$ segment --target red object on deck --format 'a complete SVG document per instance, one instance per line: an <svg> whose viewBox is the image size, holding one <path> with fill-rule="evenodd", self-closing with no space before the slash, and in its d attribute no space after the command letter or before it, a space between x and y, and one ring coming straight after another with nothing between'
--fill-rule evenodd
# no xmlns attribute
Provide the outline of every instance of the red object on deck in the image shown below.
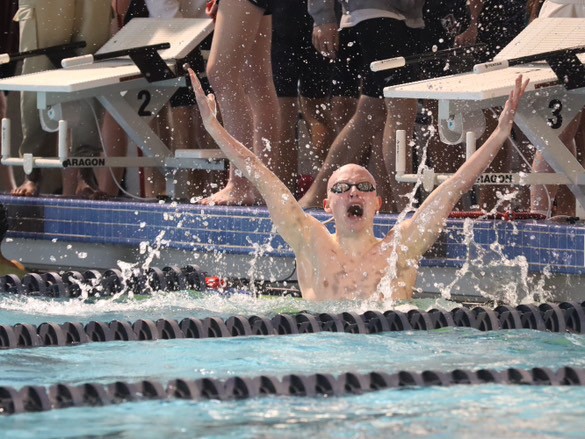
<svg viewBox="0 0 585 439"><path fill-rule="evenodd" d="M225 288L227 285L227 281L217 276L213 276L211 277L206 277L205 280L206 287L210 289L216 289L216 290Z"/></svg>

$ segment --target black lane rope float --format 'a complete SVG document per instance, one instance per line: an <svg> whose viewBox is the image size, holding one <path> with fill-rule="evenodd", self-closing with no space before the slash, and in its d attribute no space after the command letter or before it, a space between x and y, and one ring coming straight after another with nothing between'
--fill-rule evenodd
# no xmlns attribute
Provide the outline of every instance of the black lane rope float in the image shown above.
<svg viewBox="0 0 585 439"><path fill-rule="evenodd" d="M466 327L484 331L514 329L528 329L555 332L585 333L585 303L563 302L562 303L524 304L516 306L501 305L493 309L481 306L470 308L462 306L450 311L435 309L426 312L415 309L405 312L394 310L384 311L367 311L362 314L353 312L312 314L307 312L300 312L296 314L278 314L271 318L258 316L232 316L224 320L219 317L172 319L140 319L134 322L115 320L108 322L91 321L87 323L43 323L37 326L32 324L0 325L0 350L49 346L73 346L91 342L162 340L190 338L194 339L249 336L268 336L330 332L340 332L356 334L373 334L392 331L419 330L431 330L449 327Z"/></svg>
<svg viewBox="0 0 585 439"><path fill-rule="evenodd" d="M172 291L193 290L201 292L217 292L224 293L252 291L256 294L277 295L291 295L300 298L300 291L294 287L295 282L270 282L256 281L252 286L247 279L226 279L215 276L210 276L195 266L188 265L184 267L168 266L162 268L154 267L146 269L135 269L124 272L118 269L111 269L101 272L97 270L59 272L28 273L21 278L15 275L0 276L0 293L57 298L74 298L83 297L92 298L109 297L120 294L129 293L140 296L149 295L157 291Z"/></svg>
<svg viewBox="0 0 585 439"><path fill-rule="evenodd" d="M290 374L282 376L232 377L224 380L211 378L189 379L176 379L164 384L158 381L148 380L132 383L119 381L109 384L86 383L77 385L55 384L49 387L37 386L25 386L18 390L8 386L0 386L0 414L9 415L30 412L37 412L74 407L94 407L148 400L240 400L265 396L303 396L307 397L357 395L368 392L391 389L418 388L436 386L492 384L555 386L585 386L585 368L564 367L554 371L547 368L535 368L528 370L511 368L499 371L491 369L439 371L424 371L420 372L400 371L396 373L372 372L363 374L348 372L335 376L331 374L314 374L308 375Z"/></svg>

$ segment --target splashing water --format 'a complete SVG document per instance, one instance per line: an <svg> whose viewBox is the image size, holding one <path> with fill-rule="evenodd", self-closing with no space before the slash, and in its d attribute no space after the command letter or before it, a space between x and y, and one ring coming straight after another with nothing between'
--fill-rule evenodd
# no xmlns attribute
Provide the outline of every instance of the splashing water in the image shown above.
<svg viewBox="0 0 585 439"><path fill-rule="evenodd" d="M494 227L495 239L487 248L483 245L477 243L474 238L474 229L475 221L466 218L463 225L463 233L464 243L467 250L466 260L462 267L457 271L452 282L445 286L437 284L443 298L450 299L452 288L465 277L473 281L475 291L480 295L496 302L503 302L515 305L521 303L532 303L536 300L546 301L552 298L552 291L545 291L545 281L551 277L550 265L544 268L541 275L530 275L529 266L526 256L520 255L510 259L505 254L505 246L499 242L505 240L499 234L499 228ZM499 206L515 198L519 191L512 191L504 195L498 191L496 205L486 216L497 212ZM518 233L517 224L510 222L513 235ZM490 292L483 285L493 288ZM495 282L486 275L496 278Z"/></svg>
<svg viewBox="0 0 585 439"><path fill-rule="evenodd" d="M246 237L247 242L252 246L253 252L252 259L248 262L249 266L247 273L248 278L251 290L254 295L259 294L256 288L257 266L259 259L263 257L266 253L274 250L272 243L273 239L277 236L277 232L275 226L273 225L270 232L267 242L262 244L254 242L249 238L251 237ZM277 279L270 279L271 282L275 282Z"/></svg>
<svg viewBox="0 0 585 439"><path fill-rule="evenodd" d="M473 283L475 291L480 295L497 303L502 302L514 305L521 303L532 303L536 300L544 301L552 299L552 292L544 289L546 279L551 277L550 267L545 267L540 275L533 275L529 273L529 265L525 256L521 255L509 259L505 254L505 246L501 244L497 227L495 240L487 247L476 242L474 238L474 228L475 222L470 219L465 219L463 229L464 243L467 249L466 260L463 265L456 273L452 282L446 286L439 284L434 284L440 290L442 297L448 300L451 298L451 292L459 282L465 278ZM491 292L488 288L492 288Z"/></svg>
<svg viewBox="0 0 585 439"><path fill-rule="evenodd" d="M405 195L408 201L407 206L399 214L396 220L394 227L395 232L391 246L392 246L391 252L388 258L388 269L378 285L376 295L383 297L392 297L392 286L397 277L398 249L398 243L401 242L401 234L398 225L405 219L407 215L415 210L414 205L416 201L415 195L418 189L422 184L422 177L423 173L428 167L426 166L428 145L432 137L430 134L422 146L422 154L417 171L417 180L411 192ZM434 128L431 124L428 129L431 134L434 132ZM414 142L410 141L408 147L415 147Z"/></svg>
<svg viewBox="0 0 585 439"><path fill-rule="evenodd" d="M202 318L215 316L224 319L234 315L253 315L271 318L278 314L296 314L302 312L339 314L345 312L354 312L360 315L367 311L377 311L382 312L393 309L405 312L415 308L425 312L431 309L440 309L448 311L461 305L460 304L442 299L418 299L411 302L398 303L391 301L384 302L368 300L357 301L353 300L341 301L313 302L287 296L263 296L259 298L249 294L235 294L227 295L186 291L163 292L159 291L147 296L121 297L115 299L111 296L95 300L83 300L79 298L59 299L28 296L0 295L0 318L4 324L14 324L26 322L37 324L49 321L61 323L68 321L80 322L121 320L134 321L141 319L157 320L161 318L182 320L187 317Z"/></svg>
<svg viewBox="0 0 585 439"><path fill-rule="evenodd" d="M529 265L525 256L520 255L510 259L504 254L505 246L500 243L497 227L495 241L487 249L474 241L473 227L475 223L472 219L465 219L463 228L464 242L467 249L466 261L460 269L456 271L453 281L447 285L435 284L444 299L450 300L453 288L464 278L470 278L473 282L473 287L480 295L496 302L501 301L512 304L535 302L535 298L544 302L552 298L552 291L545 291L545 281L551 277L550 266L545 267L540 275L530 275L529 270ZM396 226L402 222L410 212L414 211L415 195L423 182L422 176L427 167L427 151L429 143L437 130L431 123L426 127L428 131L424 135L426 139L422 146L422 153L417 172L417 179L411 192L407 194L408 206L398 215L395 225L395 234L392 244L391 254L388 258L388 269L378 286L378 293L391 298L393 284L397 277L397 271L398 253L401 249L396 245L401 241L400 230ZM516 198L518 191L513 191L504 194L498 191L496 204L486 216L497 212L500 206ZM485 276L488 272L494 274L495 281L487 282ZM480 286L486 284L495 289L490 292ZM518 233L515 222L511 222L513 229L513 233ZM421 222L424 228L425 219L423 216ZM413 141L408 145L413 147Z"/></svg>

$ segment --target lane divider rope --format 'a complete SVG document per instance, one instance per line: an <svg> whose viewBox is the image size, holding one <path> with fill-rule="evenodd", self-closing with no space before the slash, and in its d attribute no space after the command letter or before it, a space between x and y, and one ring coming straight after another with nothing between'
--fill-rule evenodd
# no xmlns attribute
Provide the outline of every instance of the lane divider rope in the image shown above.
<svg viewBox="0 0 585 439"><path fill-rule="evenodd" d="M381 311L367 311L361 314L353 312L311 314L305 311L294 314L278 314L271 318L254 315L250 316L231 316L224 320L218 316L202 318L189 317L179 320L162 318L157 320L141 319L134 322L115 320L108 322L91 321L87 323L76 322L32 324L0 325L0 349L28 348L46 346L73 346L91 342L131 341L190 338L196 339L217 337L268 336L330 332L341 332L357 334L372 334L393 331L432 330L448 327L466 327L484 331L520 329L528 329L561 333L585 333L585 303L564 302L560 303L524 304L516 306L502 305L495 308L480 306L469 308L462 306L449 310L433 309L426 312L414 309L407 312L395 310Z"/></svg>
<svg viewBox="0 0 585 439"><path fill-rule="evenodd" d="M0 414L9 415L30 412L37 412L74 407L94 407L148 400L239 400L269 395L307 397L357 395L378 390L438 386L493 384L556 386L585 386L585 368L564 367L554 371L547 368L538 367L528 370L512 368L499 371L494 369L438 371L424 371L420 372L402 371L395 373L378 372L362 373L347 372L336 376L329 374L314 374L306 375L290 374L282 376L232 377L224 380L212 378L186 379L176 379L164 384L153 379L132 383L120 381L109 384L86 383L75 385L60 383L47 387L30 385L17 389L7 386L0 386Z"/></svg>

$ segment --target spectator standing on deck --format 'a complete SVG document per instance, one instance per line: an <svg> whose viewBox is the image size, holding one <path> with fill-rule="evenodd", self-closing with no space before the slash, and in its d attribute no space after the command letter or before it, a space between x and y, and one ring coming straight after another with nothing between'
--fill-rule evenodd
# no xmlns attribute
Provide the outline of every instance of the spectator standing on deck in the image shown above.
<svg viewBox="0 0 585 439"><path fill-rule="evenodd" d="M553 216L575 216L574 195L563 191L567 187L536 185L531 186L530 203L531 212L543 214L546 218ZM585 18L585 2L581 0L546 0L544 1L529 2L531 17L552 17ZM575 155L577 150L577 146L583 147L585 142L583 138L583 127L585 123L581 111L565 128L559 137L571 152ZM532 166L532 172L553 172L552 168L544 159L541 153L537 151ZM579 143L576 138L579 132L582 136ZM560 195L556 196L561 188Z"/></svg>
<svg viewBox="0 0 585 439"><path fill-rule="evenodd" d="M322 56L312 44L313 21L307 10L307 0L275 0L273 6L272 61L274 81L282 119L280 148L281 162L286 165L282 176L288 187L292 190L296 188L296 197L301 196L307 190L321 166L335 137L353 114L360 88L359 69L362 67L357 43L352 51L347 50L345 59L331 59ZM306 125L309 144L300 143L303 126L299 123L299 118ZM340 32L341 44L347 44L343 39L348 32ZM306 160L297 164L300 155L305 156ZM338 2L336 12L341 13L341 6Z"/></svg>
<svg viewBox="0 0 585 439"><path fill-rule="evenodd" d="M282 173L282 178L292 192L298 193L301 182L298 161L299 152L298 143L299 116L306 122L311 148L309 158L315 169L319 169L334 136L334 127L331 118L330 103L331 87L331 64L313 46L311 41L313 22L307 11L307 0L273 0L272 61L273 77L280 107L280 112L282 119L279 151L282 163L286 163Z"/></svg>
<svg viewBox="0 0 585 439"><path fill-rule="evenodd" d="M126 155L128 142L126 134L109 113L105 112L101 125L104 153L106 157L113 157ZM96 176L99 189L105 194L110 197L119 195L119 183L123 178L125 170L119 167L113 167L111 168L100 168L96 169ZM114 15L111 25L111 36L115 35L123 26L128 16L132 14L130 10L133 0L112 0L112 7Z"/></svg>
<svg viewBox="0 0 585 439"><path fill-rule="evenodd" d="M19 0L19 8L14 18L20 25L20 51L31 50L79 41L86 41L86 47L81 50L82 54L95 53L110 37L110 25L112 14L110 0ZM20 150L21 154L30 153L37 157L53 156L56 146L56 135L43 131L37 107L37 93L24 91L21 95L21 118L23 138ZM71 125L73 154L79 156L99 156L99 128L90 103L81 101L77 109L78 121ZM93 183L92 169L64 170L63 195L76 195L89 198L98 195ZM11 192L18 196L37 196L40 190L41 170L36 167L20 186ZM56 68L46 56L27 57L23 63L22 74L28 74Z"/></svg>
<svg viewBox="0 0 585 439"><path fill-rule="evenodd" d="M211 142L201 124L194 97L186 86L178 90L171 99L170 106L165 106L153 121L154 129L169 148L173 151L178 148L188 149L207 146L212 147ZM134 17L145 17L162 19L183 18L207 18L205 11L206 7L206 0L114 0L114 7L120 19L113 34ZM208 179L207 171L184 170L176 170L173 176L164 176L156 169L149 168L144 171L145 195L149 198L165 195L165 177L172 178L176 181L176 195L181 198L188 198L199 195L205 190L204 184ZM128 139L126 134L110 115L106 114L104 119L103 134L107 156L122 156L127 153ZM112 196L118 195L120 182L124 174L124 168L103 169L99 175L100 189ZM206 82L204 60L201 53L201 46L208 46L211 40L210 36L183 60L176 60L179 70L185 61L195 68L202 79Z"/></svg>
<svg viewBox="0 0 585 439"><path fill-rule="evenodd" d="M194 73L190 71L192 82L205 126L225 154L258 189L265 200L273 222L278 231L295 253L299 284L303 297L308 300L344 300L382 298L397 300L411 299L415 285L419 262L425 252L433 245L444 226L445 221L460 197L469 190L500 149L511 130L516 109L528 83L519 76L499 118L498 126L487 140L455 174L434 190L412 217L402 220L380 241L373 233L374 218L383 202L376 192L376 183L372 175L360 165L349 164L336 170L328 180L327 197L324 203L325 211L334 215L336 233L331 234L324 224L305 212L285 185L246 147L230 135L215 118L215 101L213 96L206 96Z"/></svg>
<svg viewBox="0 0 585 439"><path fill-rule="evenodd" d="M326 195L328 178L338 167L346 163L357 162L371 150L370 158L373 172L378 181L378 191L384 201L383 210L398 212L407 204L405 196L411 185L397 183L394 177L396 169L395 156L395 134L397 129L403 129L412 134L416 112L416 99L383 99L383 87L415 80L414 71L409 67L389 71L371 72L370 62L400 56L407 56L420 52L419 42L421 29L424 25L422 12L424 0L397 1L363 0L350 0L342 3L344 9L340 26L344 28L352 28L355 33L355 43L360 45L363 77L361 94L355 113L333 142L323 166L310 189L300 202L303 207L320 207ZM314 19L313 42L320 52L330 58L344 58L343 48L339 46L339 30L334 8L334 0L309 0L309 11ZM383 141L379 143L379 133L383 131Z"/></svg>
<svg viewBox="0 0 585 439"><path fill-rule="evenodd" d="M235 137L241 139L278 175L284 175L287 163L280 163L279 143L281 118L273 78L271 58L272 12L273 0L221 0L217 9L216 21L211 50L207 66L207 74L211 85L216 95L224 126ZM231 165L228 181L225 187L218 192L200 202L210 205L252 205L262 201L254 186L243 176L242 171Z"/></svg>

